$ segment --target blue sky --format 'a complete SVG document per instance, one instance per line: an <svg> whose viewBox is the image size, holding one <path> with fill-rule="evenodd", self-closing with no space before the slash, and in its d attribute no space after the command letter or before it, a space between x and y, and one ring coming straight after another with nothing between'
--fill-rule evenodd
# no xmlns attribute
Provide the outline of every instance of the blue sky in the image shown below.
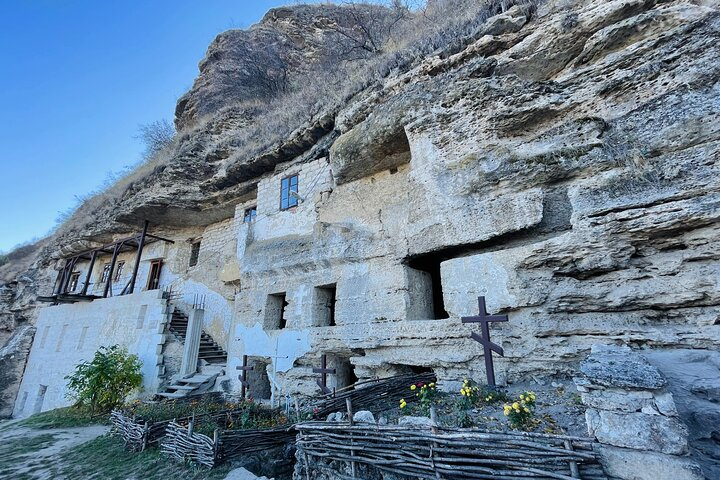
<svg viewBox="0 0 720 480"><path fill-rule="evenodd" d="M74 197L96 189L107 175L139 160L142 146L136 138L138 125L164 118L172 120L176 99L190 88L197 73L197 66L212 39L219 33L230 28L245 28L258 21L269 8L290 2L280 0L182 0L144 1L2 0L0 8L0 251L7 251L17 244L45 234L53 227L58 214L75 204Z"/></svg>

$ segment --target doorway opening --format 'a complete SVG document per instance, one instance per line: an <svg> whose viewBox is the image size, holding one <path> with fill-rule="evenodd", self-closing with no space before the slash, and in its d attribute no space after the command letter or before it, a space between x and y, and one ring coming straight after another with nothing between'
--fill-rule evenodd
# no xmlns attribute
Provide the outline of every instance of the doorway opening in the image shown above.
<svg viewBox="0 0 720 480"><path fill-rule="evenodd" d="M355 373L355 368L348 357L335 357L330 365L336 369L335 378L335 386L337 390L349 387L357 383L358 379Z"/></svg>
<svg viewBox="0 0 720 480"><path fill-rule="evenodd" d="M159 288L160 278L161 271L163 262L162 259L158 259L150 261L150 269L147 286L146 290L154 290Z"/></svg>

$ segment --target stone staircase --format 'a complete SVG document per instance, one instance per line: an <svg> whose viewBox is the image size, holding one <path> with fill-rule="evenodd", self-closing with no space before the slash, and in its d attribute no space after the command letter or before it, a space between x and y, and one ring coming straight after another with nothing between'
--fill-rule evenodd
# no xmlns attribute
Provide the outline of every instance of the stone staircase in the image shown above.
<svg viewBox="0 0 720 480"><path fill-rule="evenodd" d="M217 344L211 336L202 330L198 357L201 363L204 361L208 364L225 365L227 361L227 354L222 347ZM186 314L176 309L173 311L171 321L169 326L169 330L184 343L188 325L188 318Z"/></svg>
<svg viewBox="0 0 720 480"><path fill-rule="evenodd" d="M212 388L219 373L210 375L196 374L176 380L166 387L165 391L157 393L158 395L165 398L176 399L198 394L205 392Z"/></svg>

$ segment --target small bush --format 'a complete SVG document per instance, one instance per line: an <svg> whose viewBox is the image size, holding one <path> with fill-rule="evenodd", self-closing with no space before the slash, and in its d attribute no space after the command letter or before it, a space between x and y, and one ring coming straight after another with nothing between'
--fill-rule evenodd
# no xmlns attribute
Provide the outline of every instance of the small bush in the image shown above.
<svg viewBox="0 0 720 480"><path fill-rule="evenodd" d="M504 405L504 415L508 417L512 428L525 429L532 427L534 415L536 396L534 392L523 392L513 403Z"/></svg>
<svg viewBox="0 0 720 480"><path fill-rule="evenodd" d="M68 398L75 399L77 407L88 407L91 413L100 412L108 412L117 406L123 403L128 394L142 385L141 363L137 355L129 354L125 348L116 345L111 347L102 347L96 352L92 361L79 364L72 375L64 377L68 382L69 393Z"/></svg>

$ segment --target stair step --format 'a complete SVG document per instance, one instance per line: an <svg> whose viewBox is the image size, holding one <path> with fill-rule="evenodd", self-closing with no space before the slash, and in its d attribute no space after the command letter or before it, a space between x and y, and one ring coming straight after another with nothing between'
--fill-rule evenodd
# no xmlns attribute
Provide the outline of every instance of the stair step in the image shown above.
<svg viewBox="0 0 720 480"><path fill-rule="evenodd" d="M197 389L199 387L196 385L193 386L189 385L184 385L174 384L167 387L169 389L179 390L186 391L192 391Z"/></svg>
<svg viewBox="0 0 720 480"><path fill-rule="evenodd" d="M187 395L187 393L183 393L165 392L161 392L157 395L167 398L176 398L174 399L181 398L185 398Z"/></svg>
<svg viewBox="0 0 720 480"><path fill-rule="evenodd" d="M209 375L195 375L195 376L183 379L180 379L178 382L193 384L198 384L203 383L209 380L212 377Z"/></svg>

